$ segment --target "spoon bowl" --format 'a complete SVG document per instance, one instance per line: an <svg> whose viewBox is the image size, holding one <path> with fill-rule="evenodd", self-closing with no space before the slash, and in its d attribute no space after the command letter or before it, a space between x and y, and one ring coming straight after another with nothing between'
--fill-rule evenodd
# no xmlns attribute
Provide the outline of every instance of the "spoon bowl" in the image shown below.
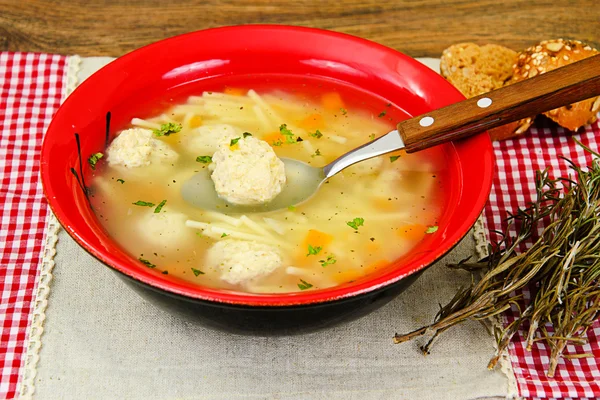
<svg viewBox="0 0 600 400"><path fill-rule="evenodd" d="M286 177L286 184L281 193L268 203L253 205L239 205L230 203L219 197L216 193L209 169L205 168L183 184L181 190L183 200L196 207L208 210L231 213L267 213L299 204L307 200L315 194L320 186L326 180L324 169L311 166L299 160L288 158L280 158L284 162Z"/></svg>

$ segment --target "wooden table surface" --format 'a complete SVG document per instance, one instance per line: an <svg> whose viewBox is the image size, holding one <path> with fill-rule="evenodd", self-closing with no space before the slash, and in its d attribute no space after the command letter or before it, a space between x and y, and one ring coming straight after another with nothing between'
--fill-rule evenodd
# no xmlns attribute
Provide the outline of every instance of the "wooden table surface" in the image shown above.
<svg viewBox="0 0 600 400"><path fill-rule="evenodd" d="M374 0L361 1L349 0L321 1L301 0L290 1L278 0L235 1L231 0L185 0L174 2L155 0L54 1L30 0L0 0L0 50L49 52L66 54L118 56L151 42L186 32L224 25L266 23L289 24L323 28L368 38L416 57L423 56L438 57L444 48L456 42L498 43L519 50L540 40L560 37L578 39L600 48L600 6L596 0L406 0Z"/></svg>

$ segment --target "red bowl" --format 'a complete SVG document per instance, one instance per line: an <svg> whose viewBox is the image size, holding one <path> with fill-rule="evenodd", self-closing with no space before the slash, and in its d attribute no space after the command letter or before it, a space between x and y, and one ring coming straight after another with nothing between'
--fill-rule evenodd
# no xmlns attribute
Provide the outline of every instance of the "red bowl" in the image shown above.
<svg viewBox="0 0 600 400"><path fill-rule="evenodd" d="M146 268L111 239L104 230L93 213L73 171L89 182L92 172L85 161L89 155L102 149L108 140L105 134L105 114L112 112L112 127L121 129L131 117L150 113L153 106L178 98L200 88L209 88L229 79L255 82L297 80L300 76L320 79L381 99L382 104L391 103L398 119L419 115L464 99L460 93L436 73L413 59L387 47L356 37L322 30L295 27L255 25L219 28L190 33L154 43L119 58L97 72L80 85L64 103L55 116L45 137L41 158L42 183L51 208L67 232L88 252L140 287L187 302L248 308L320 305L378 292L427 267L455 246L474 224L488 198L493 171L493 154L488 134L481 134L462 141L440 146L433 151L444 156L447 167L445 182L445 204L438 231L419 244L411 253L380 272L353 283L328 289L286 294L257 295L201 287ZM75 132L80 138L80 153L75 140ZM110 131L111 138L117 130Z"/></svg>

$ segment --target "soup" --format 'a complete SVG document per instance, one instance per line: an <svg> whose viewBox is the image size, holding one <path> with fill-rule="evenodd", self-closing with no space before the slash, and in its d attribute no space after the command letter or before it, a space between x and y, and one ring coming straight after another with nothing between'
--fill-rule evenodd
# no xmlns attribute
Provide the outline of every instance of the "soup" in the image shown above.
<svg viewBox="0 0 600 400"><path fill-rule="evenodd" d="M99 219L109 234L140 262L140 266L203 286L256 293L279 293L321 289L352 282L380 270L409 252L427 235L437 231L437 220L441 211L441 161L423 154L392 153L353 165L330 179L306 202L268 213L239 214L226 210L204 210L187 203L181 196L181 185L199 172L212 168L214 152L225 146L234 151L241 140L265 141L277 156L297 159L321 168L342 154L394 129L394 124L386 115L391 105L382 104L377 112L363 104L354 104L337 91L302 91L256 90L228 87L221 91L199 93L151 118L135 118L115 138L104 155L91 156L90 162L96 166L92 187L92 205Z"/></svg>

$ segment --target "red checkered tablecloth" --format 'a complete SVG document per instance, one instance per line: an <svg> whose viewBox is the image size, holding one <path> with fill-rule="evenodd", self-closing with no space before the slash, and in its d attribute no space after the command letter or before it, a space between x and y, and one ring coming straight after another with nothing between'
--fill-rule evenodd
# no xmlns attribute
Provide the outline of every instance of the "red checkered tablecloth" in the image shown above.
<svg viewBox="0 0 600 400"><path fill-rule="evenodd" d="M25 53L11 53L1 52L0 57L0 178L2 183L0 189L0 291L1 295L0 310L0 398L17 398L26 348L28 327L30 322L46 229L46 219L49 211L42 190L39 174L39 157L43 135L60 104L66 84L66 57L57 55Z"/></svg>
<svg viewBox="0 0 600 400"><path fill-rule="evenodd" d="M23 53L0 53L0 178L2 182L0 189L0 351L0 398L10 399L17 398L27 342L27 331L30 321L46 230L47 205L44 200L39 178L38 156L43 135L65 92L67 57L54 55ZM563 155L583 165L588 164L592 157L576 146L568 133L546 121L538 121L524 138L494 144L498 167L490 200L485 209L487 229L503 229L502 222L507 210L514 210L518 205L523 206L535 193L533 182L534 171L550 166L555 176L568 174L567 165L556 157ZM537 342L531 352L525 351L523 335L517 333L509 349L510 358L520 393L523 397L558 398L600 398L600 344L600 324L596 323L588 332L589 343L583 347L567 346L566 353L594 353L594 358L562 360L559 365L554 379L546 378L549 350L542 342ZM597 150L600 143L600 127L597 123L575 136L583 143ZM515 317L507 314L507 320Z"/></svg>
<svg viewBox="0 0 600 400"><path fill-rule="evenodd" d="M598 151L600 144L600 126L598 122L574 135L544 119L538 118L535 124L526 135L519 139L494 143L497 168L490 197L485 209L486 229L504 231L506 227L503 221L509 211L513 211L534 200L536 195L534 179L535 171L550 167L552 177L572 175L566 162L557 156L563 156L582 166L589 165L593 156L575 144L572 136L591 149ZM589 343L583 346L567 345L564 354L593 353L595 358L565 359L560 361L554 378L548 378L545 374L549 362L550 350L544 341L535 342L532 351L525 350L526 332L519 331L514 337L509 348L510 359L519 388L520 395L524 397L555 398L600 398L600 324L598 320L587 333ZM509 313L504 316L508 324L515 319L516 314Z"/></svg>

